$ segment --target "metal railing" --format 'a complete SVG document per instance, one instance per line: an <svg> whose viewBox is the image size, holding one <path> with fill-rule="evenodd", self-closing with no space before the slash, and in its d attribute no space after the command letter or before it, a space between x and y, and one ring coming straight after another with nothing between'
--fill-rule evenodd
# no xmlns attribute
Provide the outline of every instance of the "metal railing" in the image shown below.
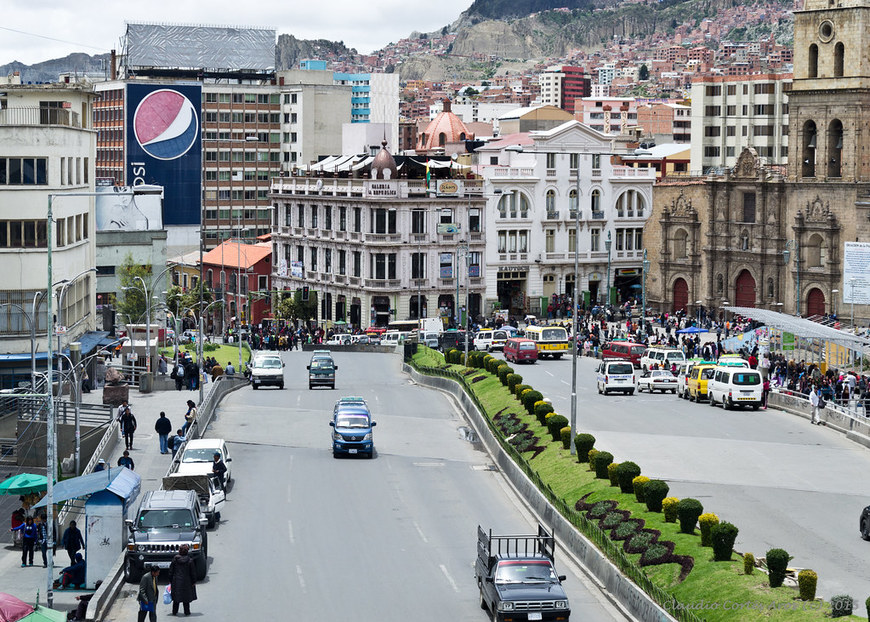
<svg viewBox="0 0 870 622"><path fill-rule="evenodd" d="M56 125L81 128L80 115L70 109L47 107L22 107L20 108L6 108L0 109L0 125Z"/></svg>

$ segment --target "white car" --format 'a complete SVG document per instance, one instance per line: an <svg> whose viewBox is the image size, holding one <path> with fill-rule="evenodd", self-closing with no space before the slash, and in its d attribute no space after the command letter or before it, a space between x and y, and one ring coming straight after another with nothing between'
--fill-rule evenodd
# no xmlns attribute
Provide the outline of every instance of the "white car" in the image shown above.
<svg viewBox="0 0 870 622"><path fill-rule="evenodd" d="M352 334L334 334L331 339L326 342L326 345L334 346L337 345L350 345L352 342Z"/></svg>
<svg viewBox="0 0 870 622"><path fill-rule="evenodd" d="M680 350L673 348L651 347L646 350L641 358L641 369L646 371L656 366L660 369L670 369L675 363L678 367L686 362L685 354Z"/></svg>
<svg viewBox="0 0 870 622"><path fill-rule="evenodd" d="M707 391L710 406L722 405L726 410L738 407L751 406L754 410L758 410L762 404L763 392L763 386L760 372L749 368L738 366L719 365L714 370L713 378L708 380Z"/></svg>
<svg viewBox="0 0 870 622"><path fill-rule="evenodd" d="M599 365L597 371L597 386L599 394L607 395L611 391L620 391L630 395L634 393L636 386L635 370L631 362L620 360L604 360Z"/></svg>
<svg viewBox="0 0 870 622"><path fill-rule="evenodd" d="M232 461L225 439L190 439L183 446L183 450L180 456L175 457L179 467L171 474L178 475L200 475L212 473L212 465L215 453L219 453L226 467L225 480L225 486L231 481Z"/></svg>
<svg viewBox="0 0 870 622"><path fill-rule="evenodd" d="M678 384L677 379L669 370L651 370L641 375L637 382L637 389L639 393L645 389L650 393L658 390L663 392L668 391L676 393Z"/></svg>

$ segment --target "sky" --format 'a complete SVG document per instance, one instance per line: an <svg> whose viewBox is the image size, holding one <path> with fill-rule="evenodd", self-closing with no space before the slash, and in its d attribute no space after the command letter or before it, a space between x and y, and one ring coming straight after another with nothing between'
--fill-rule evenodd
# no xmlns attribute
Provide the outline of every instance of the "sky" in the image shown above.
<svg viewBox="0 0 870 622"><path fill-rule="evenodd" d="M324 2L297 0L256 0L252 2L233 0L147 0L142 2L45 0L3 0L3 19L0 23L0 66L16 60L28 65L80 52L93 55L120 49L120 41L128 21L135 22L274 28L277 35L289 34L301 39L324 39L340 41L362 53L369 53L416 32L430 32L454 22L473 0L439 0L431 4L404 0L328 0ZM245 7L241 16L239 7Z"/></svg>

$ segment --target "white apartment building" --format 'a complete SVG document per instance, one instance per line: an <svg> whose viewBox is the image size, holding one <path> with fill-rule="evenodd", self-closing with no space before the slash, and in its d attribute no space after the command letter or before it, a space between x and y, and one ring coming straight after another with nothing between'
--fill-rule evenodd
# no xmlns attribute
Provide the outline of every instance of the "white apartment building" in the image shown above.
<svg viewBox="0 0 870 622"><path fill-rule="evenodd" d="M517 109L516 103L497 103L481 101L463 97L451 103L451 111L462 119L463 123L495 123L503 115ZM429 119L434 120L439 113L443 112L444 107L443 100L439 100L429 105Z"/></svg>
<svg viewBox="0 0 870 622"><path fill-rule="evenodd" d="M792 74L759 74L747 76L718 76L702 78L692 84L691 170L701 172L734 166L744 147L753 147L768 165L786 165L788 150L788 94L791 89Z"/></svg>
<svg viewBox="0 0 870 622"><path fill-rule="evenodd" d="M0 266L0 353L0 386L7 388L30 379L30 324L34 295L43 295L35 319L39 364L45 368L46 339L50 332L44 297L48 284L48 231L50 226L52 238L52 282L56 283L53 310L60 324L66 327L63 346L95 328L95 277L91 271L95 266L95 215L94 198L90 196L62 196L67 193L92 193L94 189L96 135L92 127L92 88L72 85L5 85L0 95ZM53 220L47 223L47 207L52 194ZM62 289L63 297L58 310L58 298Z"/></svg>
<svg viewBox="0 0 870 622"><path fill-rule="evenodd" d="M576 121L570 121L552 129L494 142L477 150L478 163L484 175L490 204L486 211L486 312L497 306L520 318L524 313L543 314L552 295L580 293L580 300L588 303L605 300L609 283L613 302L640 295L643 246L643 228L651 210L655 169L635 169L611 163L611 155L619 149L616 136L603 134ZM575 242L579 244L579 281L575 289L574 256ZM578 206L580 218L579 240L575 240L575 219ZM611 243L609 253L607 247L608 235Z"/></svg>

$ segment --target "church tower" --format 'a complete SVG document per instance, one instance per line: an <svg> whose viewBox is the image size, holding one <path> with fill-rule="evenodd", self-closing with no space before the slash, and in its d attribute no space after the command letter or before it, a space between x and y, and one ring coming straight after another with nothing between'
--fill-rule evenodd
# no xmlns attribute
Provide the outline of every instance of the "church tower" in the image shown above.
<svg viewBox="0 0 870 622"><path fill-rule="evenodd" d="M789 94L789 179L799 182L870 182L870 35L870 0L805 0L804 8L794 13L794 76L792 90Z"/></svg>

